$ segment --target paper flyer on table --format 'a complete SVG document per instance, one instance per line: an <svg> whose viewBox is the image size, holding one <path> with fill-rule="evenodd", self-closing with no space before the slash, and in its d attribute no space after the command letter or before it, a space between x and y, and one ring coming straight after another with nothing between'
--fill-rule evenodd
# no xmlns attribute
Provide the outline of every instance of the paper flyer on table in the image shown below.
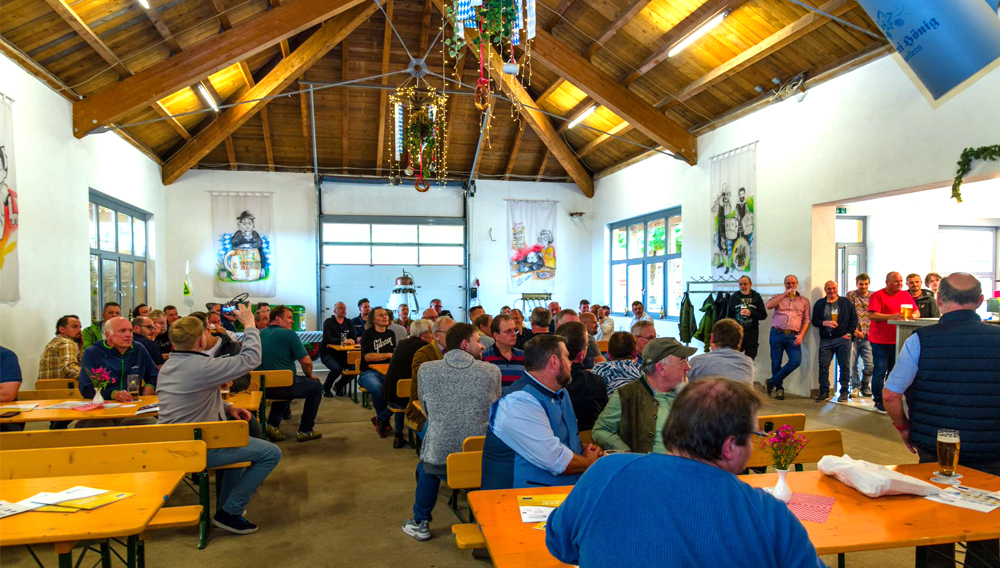
<svg viewBox="0 0 1000 568"><path fill-rule="evenodd" d="M13 503L2 500L0 500L0 518L2 518L24 512L35 509L30 504L18 503Z"/></svg>
<svg viewBox="0 0 1000 568"><path fill-rule="evenodd" d="M19 403L15 404L8 404L0 406L0 411L21 410L19 411L26 412L32 410L39 405L37 403Z"/></svg>
<svg viewBox="0 0 1000 568"><path fill-rule="evenodd" d="M46 409L54 410L61 409L73 409L81 405L81 401L77 400L78 401L67 401L45 407L42 408Z"/></svg>
<svg viewBox="0 0 1000 568"><path fill-rule="evenodd" d="M58 506L65 507L71 507L76 509L91 510L125 499L134 495L133 493L121 492L113 492L109 491L102 494L63 502Z"/></svg>
<svg viewBox="0 0 1000 568"><path fill-rule="evenodd" d="M549 494L551 495L518 496L518 502L522 523L538 523L546 521L549 516L566 498L567 494Z"/></svg>
<svg viewBox="0 0 1000 568"><path fill-rule="evenodd" d="M61 504L67 501L86 498L107 493L107 490L90 488L82 486L78 486L56 493L52 493L42 492L29 499L32 502L47 505L54 505Z"/></svg>
<svg viewBox="0 0 1000 568"><path fill-rule="evenodd" d="M988 513L1000 507L1000 492L991 492L979 489L970 488L961 485L946 489L939 494L925 496L925 499L944 504L956 506L981 512Z"/></svg>

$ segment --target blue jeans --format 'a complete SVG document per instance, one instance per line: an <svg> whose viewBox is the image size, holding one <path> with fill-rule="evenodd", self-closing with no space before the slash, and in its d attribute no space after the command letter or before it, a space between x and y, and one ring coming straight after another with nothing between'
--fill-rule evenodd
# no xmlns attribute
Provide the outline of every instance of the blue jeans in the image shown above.
<svg viewBox="0 0 1000 568"><path fill-rule="evenodd" d="M872 378L872 384L873 402L877 405L883 405L882 392L885 381L888 375L894 367L896 357L895 350L895 344L885 344L871 343L874 362L874 370Z"/></svg>
<svg viewBox="0 0 1000 568"><path fill-rule="evenodd" d="M299 430L301 432L309 432L313 430L316 415L322 399L322 386L319 381L301 376L295 376L292 385L287 387L267 388L266 392L268 399L284 399L272 403L267 422L268 424L277 428L280 424L284 410L289 406L292 399L305 399Z"/></svg>
<svg viewBox="0 0 1000 568"><path fill-rule="evenodd" d="M223 470L222 493L217 496L218 508L232 515L241 515L255 492L281 460L281 451L275 444L256 438L251 438L245 447L210 449L207 453L207 467L210 468L242 462L251 462L251 466L246 468Z"/></svg>
<svg viewBox="0 0 1000 568"><path fill-rule="evenodd" d="M426 472L423 467L422 462L418 462L417 471L417 485L415 493L415 501L413 509L413 518L416 522L432 520L432 511L436 503L441 482L446 480L443 478Z"/></svg>
<svg viewBox="0 0 1000 568"><path fill-rule="evenodd" d="M829 339L821 338L819 349L819 389L821 394L828 394L830 390L829 370L833 357L836 356L840 372L840 391L843 395L849 392L849 365L851 349L851 341L842 337Z"/></svg>
<svg viewBox="0 0 1000 568"><path fill-rule="evenodd" d="M388 421L390 417L391 413L382 395L382 385L385 378L382 374L374 370L369 369L361 374L358 380L358 385L368 390L372 400L372 404L376 412L377 417L381 420Z"/></svg>
<svg viewBox="0 0 1000 568"><path fill-rule="evenodd" d="M873 359L871 343L867 337L863 338L853 337L852 342L851 369L851 389L855 388L870 389L873 372ZM859 379L858 366L859 358L863 364L863 372Z"/></svg>
<svg viewBox="0 0 1000 568"><path fill-rule="evenodd" d="M801 365L801 346L793 344L797 335L787 335L772 327L770 334L770 350L772 377L769 381L775 388L783 389L783 380ZM784 353L788 354L788 361L784 366L780 365Z"/></svg>

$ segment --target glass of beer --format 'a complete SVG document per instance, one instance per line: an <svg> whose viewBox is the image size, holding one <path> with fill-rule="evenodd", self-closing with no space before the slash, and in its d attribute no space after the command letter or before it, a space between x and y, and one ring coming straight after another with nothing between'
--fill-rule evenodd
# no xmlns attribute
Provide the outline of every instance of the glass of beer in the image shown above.
<svg viewBox="0 0 1000 568"><path fill-rule="evenodd" d="M839 308L836 304L831 307L831 318L834 323L838 322Z"/></svg>
<svg viewBox="0 0 1000 568"><path fill-rule="evenodd" d="M899 307L901 308L901 313L905 320L911 319L913 307L911 304L903 304Z"/></svg>
<svg viewBox="0 0 1000 568"><path fill-rule="evenodd" d="M138 374L131 374L126 377L126 389L128 393L134 397L139 395L141 381Z"/></svg>
<svg viewBox="0 0 1000 568"><path fill-rule="evenodd" d="M939 429L937 435L937 453L940 470L941 475L950 477L955 476L959 459L960 451L960 436L958 431L949 429Z"/></svg>

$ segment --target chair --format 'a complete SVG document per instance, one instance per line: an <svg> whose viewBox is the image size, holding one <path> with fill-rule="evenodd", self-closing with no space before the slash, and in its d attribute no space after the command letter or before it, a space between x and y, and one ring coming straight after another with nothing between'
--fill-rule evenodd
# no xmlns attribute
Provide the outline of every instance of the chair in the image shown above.
<svg viewBox="0 0 1000 568"><path fill-rule="evenodd" d="M592 430L583 431L579 432L580 441L582 445L592 444Z"/></svg>
<svg viewBox="0 0 1000 568"><path fill-rule="evenodd" d="M796 471L802 471L802 465L817 463L824 455L843 455L844 451L841 430L830 429L828 430L805 430L797 432L806 438L807 442L793 462L796 467ZM753 446L753 452L745 467L750 468L771 466L773 462L770 454L763 449L758 441Z"/></svg>
<svg viewBox="0 0 1000 568"><path fill-rule="evenodd" d="M485 440L485 436L474 436L470 437L467 437L463 442L462 452L466 452L483 451Z"/></svg>
<svg viewBox="0 0 1000 568"><path fill-rule="evenodd" d="M456 546L461 549L479 549L486 548L486 543L479 527L475 522L474 515L470 507L468 524L463 519L458 507L458 498L460 490L472 490L477 489L481 486L482 464L482 451L465 451L450 454L447 459L447 485L454 490L452 496L449 500L449 506L463 524L452 525L452 532L456 539ZM474 439L470 437L466 441Z"/></svg>
<svg viewBox="0 0 1000 568"><path fill-rule="evenodd" d="M607 353L609 341L607 340L600 340L602 341L597 341L598 346L602 354Z"/></svg>
<svg viewBox="0 0 1000 568"><path fill-rule="evenodd" d="M357 393L357 380L360 374L360 366L359 366L361 355L360 350L347 352L347 360L348 368L342 371L342 375L353 377L350 386L353 400L357 404L358 400Z"/></svg>
<svg viewBox="0 0 1000 568"><path fill-rule="evenodd" d="M805 424L806 418L804 414L781 414L777 415L768 415L758 416L758 427L761 431L766 432L775 431L785 425L789 425L797 432L805 430Z"/></svg>
<svg viewBox="0 0 1000 568"><path fill-rule="evenodd" d="M37 390L20 390L17 396L17 400L21 402L27 401L48 400L54 400L58 399L67 400L85 400L80 392L76 389L59 388L61 389Z"/></svg>
<svg viewBox="0 0 1000 568"><path fill-rule="evenodd" d="M77 390L78 386L77 380L73 379L41 379L36 381L34 386L36 390L68 389Z"/></svg>
<svg viewBox="0 0 1000 568"><path fill-rule="evenodd" d="M260 391L262 394L258 415L258 419L263 423L266 419L267 400L266 388L276 388L292 386L294 379L294 375L291 370L285 370L255 371L251 371L250 376L250 384L249 391ZM281 399L272 399L272 403L275 400Z"/></svg>

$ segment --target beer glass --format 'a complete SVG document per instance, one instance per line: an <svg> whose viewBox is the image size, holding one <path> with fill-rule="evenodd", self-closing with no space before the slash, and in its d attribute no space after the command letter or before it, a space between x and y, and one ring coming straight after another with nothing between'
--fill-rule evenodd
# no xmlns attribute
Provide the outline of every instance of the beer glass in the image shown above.
<svg viewBox="0 0 1000 568"><path fill-rule="evenodd" d="M836 304L831 307L831 318L834 323L837 323L838 321L839 308Z"/></svg>
<svg viewBox="0 0 1000 568"><path fill-rule="evenodd" d="M899 307L901 308L901 313L905 320L911 319L913 307L911 304L903 304Z"/></svg>
<svg viewBox="0 0 1000 568"><path fill-rule="evenodd" d="M960 451L960 436L958 431L949 429L939 429L937 433L937 453L940 470L941 475L950 477L955 476L959 459Z"/></svg>
<svg viewBox="0 0 1000 568"><path fill-rule="evenodd" d="M126 379L126 389L128 393L134 397L138 396L140 388L140 378L138 374L129 374Z"/></svg>

